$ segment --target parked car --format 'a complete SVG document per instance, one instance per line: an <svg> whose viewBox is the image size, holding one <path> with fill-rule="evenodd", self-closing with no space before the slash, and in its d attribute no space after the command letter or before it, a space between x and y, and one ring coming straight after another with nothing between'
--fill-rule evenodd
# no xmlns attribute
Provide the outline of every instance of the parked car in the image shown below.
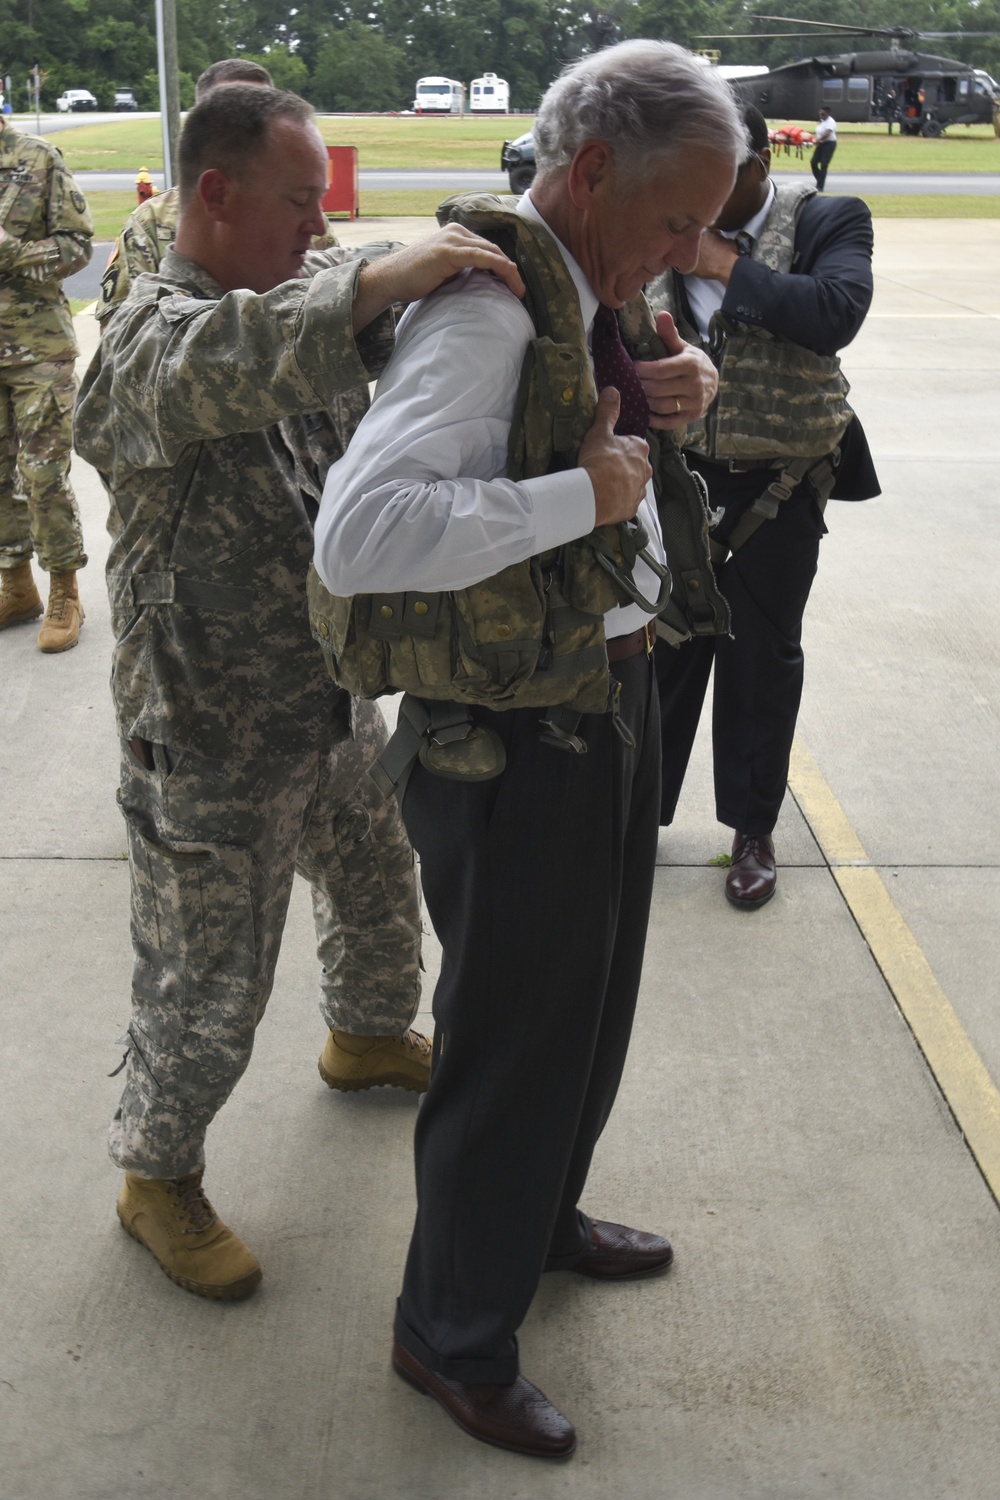
<svg viewBox="0 0 1000 1500"><path fill-rule="evenodd" d="M535 148L533 136L530 132L512 141L504 141L501 156L501 170L507 171L511 192L518 195L523 194L530 186L536 173Z"/></svg>
<svg viewBox="0 0 1000 1500"><path fill-rule="evenodd" d="M59 112L69 112L92 111L98 109L98 101L92 93L85 89L68 89L56 100L56 107Z"/></svg>
<svg viewBox="0 0 1000 1500"><path fill-rule="evenodd" d="M132 89L119 89L115 91L113 105L114 110L119 111L135 111L139 108Z"/></svg>

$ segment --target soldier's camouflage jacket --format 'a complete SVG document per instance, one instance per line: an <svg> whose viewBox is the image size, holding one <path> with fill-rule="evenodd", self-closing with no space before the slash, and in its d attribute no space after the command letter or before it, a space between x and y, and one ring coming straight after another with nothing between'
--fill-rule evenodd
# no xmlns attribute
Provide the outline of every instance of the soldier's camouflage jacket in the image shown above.
<svg viewBox="0 0 1000 1500"><path fill-rule="evenodd" d="M104 332L100 348L84 378L75 418L75 446L100 474L110 494L108 579L115 636L112 684L121 733L216 758L299 753L313 744L332 713L337 691L311 638L306 609L306 577L313 546L312 529L325 475L310 442L310 416L342 395L355 394L383 367L392 346L392 318L382 317L354 341L351 309L360 260L341 263L347 252L336 250L310 256L311 279L287 282L266 294L222 290L202 269L170 248L157 275L141 278Z"/></svg>
<svg viewBox="0 0 1000 1500"><path fill-rule="evenodd" d="M14 368L29 364L74 359L78 353L69 306L62 289L62 279L87 265L91 257L93 225L84 198L64 165L60 151L42 139L21 133L6 119L0 132L0 223L6 236L0 244L0 367Z"/></svg>

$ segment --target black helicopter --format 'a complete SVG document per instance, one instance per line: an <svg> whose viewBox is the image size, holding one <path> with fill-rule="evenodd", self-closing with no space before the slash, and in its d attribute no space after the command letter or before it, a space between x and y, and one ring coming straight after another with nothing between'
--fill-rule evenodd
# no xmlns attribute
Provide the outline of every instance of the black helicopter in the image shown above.
<svg viewBox="0 0 1000 1500"><path fill-rule="evenodd" d="M732 80L732 88L748 103L754 103L768 119L816 119L821 106L826 106L839 123L886 121L890 131L897 121L902 134L938 137L948 125L986 123L1000 130L1000 90L990 75L963 62L910 50L904 44L925 37L994 35L990 33L919 33L905 27L866 28L761 15L754 19L815 27L840 35L884 37L891 43L886 50L806 57L761 73ZM815 33L754 33L744 36L804 38ZM731 32L724 37L700 38L704 40L736 39Z"/></svg>

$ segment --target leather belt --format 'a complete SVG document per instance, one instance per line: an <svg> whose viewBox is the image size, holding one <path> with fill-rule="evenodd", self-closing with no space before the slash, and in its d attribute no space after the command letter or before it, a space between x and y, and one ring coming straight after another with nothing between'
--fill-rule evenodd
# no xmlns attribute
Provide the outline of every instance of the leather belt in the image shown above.
<svg viewBox="0 0 1000 1500"><path fill-rule="evenodd" d="M655 619L650 619L646 624L630 634L613 638L607 641L607 655L610 663L623 661L640 653L651 654L656 637L656 626Z"/></svg>

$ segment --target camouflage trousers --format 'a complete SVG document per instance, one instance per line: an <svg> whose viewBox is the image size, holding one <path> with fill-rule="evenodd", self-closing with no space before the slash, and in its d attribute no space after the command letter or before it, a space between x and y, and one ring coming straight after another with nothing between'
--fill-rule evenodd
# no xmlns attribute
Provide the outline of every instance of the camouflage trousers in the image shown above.
<svg viewBox="0 0 1000 1500"><path fill-rule="evenodd" d="M61 361L0 368L0 568L11 568L29 560L35 551L44 571L79 569L86 564L79 512L69 480L72 438L72 416L76 385L71 361Z"/></svg>
<svg viewBox="0 0 1000 1500"><path fill-rule="evenodd" d="M420 915L413 854L394 798L382 803L365 773L387 738L378 706L344 697L343 721L320 748L302 755L244 762L218 762L134 741L153 768L141 766L129 745L123 746L120 804L128 826L134 973L124 1093L110 1132L110 1153L118 1165L155 1179L182 1176L204 1165L204 1133L246 1068L272 985L295 870L310 882L320 965L320 1007L326 1026L360 1035L402 1035L414 1017L419 999Z"/></svg>

